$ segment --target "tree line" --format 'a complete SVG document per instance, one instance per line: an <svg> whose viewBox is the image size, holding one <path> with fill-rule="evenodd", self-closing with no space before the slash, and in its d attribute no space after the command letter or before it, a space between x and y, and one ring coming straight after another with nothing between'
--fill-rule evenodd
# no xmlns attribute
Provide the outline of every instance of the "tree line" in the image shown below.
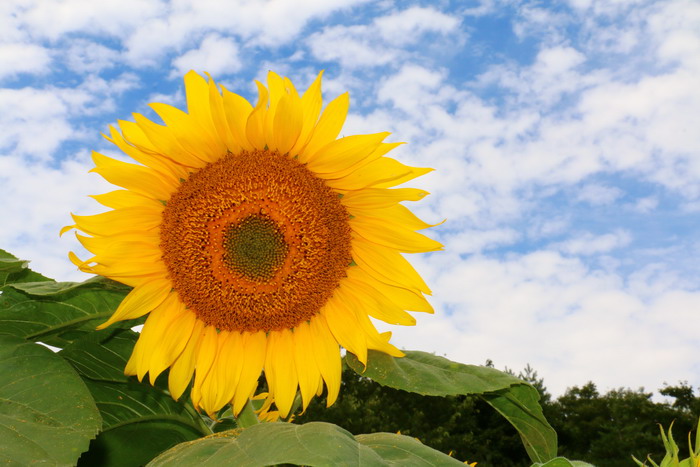
<svg viewBox="0 0 700 467"><path fill-rule="evenodd" d="M316 398L303 415L297 417L296 422L325 421L339 425L354 434L377 432L397 432L418 438L421 442L462 460L477 461L479 467L500 466L527 466L531 464L515 429L491 407L476 396L430 397L384 387L345 368L343 375L340 397L332 407L325 409L325 398ZM696 396L693 388L684 381L672 386L666 385L658 391L668 399L662 403L652 400L653 393L638 389L620 388L601 394L593 382L569 388L561 397L553 398L535 370L529 366L517 375L539 389L544 414L558 434L560 455L573 459L583 460L601 467L633 466L631 455L644 460L649 453L656 462L660 462L665 452L659 433L659 423L666 429L673 422L678 441L687 439L687 434L697 426L697 418L700 413L700 394Z"/></svg>

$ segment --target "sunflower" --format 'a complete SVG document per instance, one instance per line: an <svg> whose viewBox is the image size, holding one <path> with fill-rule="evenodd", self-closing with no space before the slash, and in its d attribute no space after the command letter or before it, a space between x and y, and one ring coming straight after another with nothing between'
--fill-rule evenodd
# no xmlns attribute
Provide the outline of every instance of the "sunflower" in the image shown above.
<svg viewBox="0 0 700 467"><path fill-rule="evenodd" d="M111 278L134 288L102 327L149 314L124 372L142 379L148 373L151 385L167 367L171 397L180 398L192 380L191 397L195 407L212 415L229 402L237 415L256 391L260 374L265 373L269 399L286 418L299 389L304 409L326 386L328 406L338 398L341 374L340 345L366 365L368 348L399 357L404 354L389 343L390 333L378 333L369 317L392 324L413 325L416 321L407 311L433 312L424 296L430 289L401 254L441 250L441 245L416 231L430 226L417 218L400 202L420 200L428 193L418 189L393 187L432 170L404 165L384 155L401 143L385 143L388 132L338 138L350 105L347 92L329 103L322 112L321 73L300 97L290 80L269 72L267 87L256 81L259 93L256 105L191 71L184 77L188 113L166 104L151 104L164 126L135 113L133 122L121 120L106 138L138 164L126 163L93 152L94 171L121 189L92 197L111 210L92 216L72 215L75 224L61 230L77 229L79 242L94 255L83 262L72 251L68 257L83 271Z"/></svg>

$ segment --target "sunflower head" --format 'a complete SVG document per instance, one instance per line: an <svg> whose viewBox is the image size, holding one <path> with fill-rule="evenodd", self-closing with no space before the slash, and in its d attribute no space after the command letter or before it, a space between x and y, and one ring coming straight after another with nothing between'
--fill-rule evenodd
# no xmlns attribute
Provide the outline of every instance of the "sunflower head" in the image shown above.
<svg viewBox="0 0 700 467"><path fill-rule="evenodd" d="M366 363L368 348L399 356L403 354L389 343L389 333L378 333L369 317L392 324L413 325L415 320L407 311L433 312L423 295L431 292L402 254L439 250L441 245L416 231L429 227L400 203L419 200L428 193L413 188L392 188L431 170L406 166L384 155L400 143L385 143L386 133L338 137L348 111L349 97L344 93L322 109L321 73L301 96L290 80L269 72L267 87L257 81L259 96L256 105L191 71L185 77L188 113L164 104L151 104L164 126L135 113L134 122L122 121L105 136L136 163L124 163L93 152L94 171L121 189L93 197L110 210L93 216L72 215L75 223L62 230L77 229L79 242L94 255L83 261L73 253L68 256L82 271L99 274L134 287L103 327L116 322L149 314L125 371L142 379L148 372L151 383L167 368L170 394L177 400L190 384L194 405L212 415L229 402L236 415L256 392L259 375L264 372L268 385L267 406L274 402L278 414L286 418L299 391L304 407L326 388L329 406L338 396L341 372L340 345Z"/></svg>

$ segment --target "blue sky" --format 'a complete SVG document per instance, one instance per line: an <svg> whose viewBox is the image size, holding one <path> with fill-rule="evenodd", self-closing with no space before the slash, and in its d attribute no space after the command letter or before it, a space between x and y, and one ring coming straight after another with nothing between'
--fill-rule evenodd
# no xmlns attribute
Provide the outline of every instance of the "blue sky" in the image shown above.
<svg viewBox="0 0 700 467"><path fill-rule="evenodd" d="M393 330L398 346L435 352L465 363L482 363L488 358L516 370L532 364L555 394L592 379L604 390L623 386L653 390L683 379L700 386L700 240L700 3L695 1L573 0L562 2L497 1L435 1L271 0L209 1L120 0L4 0L0 5L0 194L3 198L0 247L31 261L34 268L60 280L85 280L66 259L67 251L79 249L74 237L57 238L58 228L70 222L69 212L87 214L101 211L87 196L112 189L89 170L91 150L119 156L99 134L134 111L153 117L148 102L165 102L184 107L182 76L188 69L210 73L217 81L252 100L255 96L254 78L263 80L269 69L287 75L302 89L324 68L324 101L350 90L352 110L342 134L391 131L393 141L407 141L392 154L407 164L435 167L436 171L412 183L433 193L412 208L428 222L448 221L432 232L446 247L444 252L410 258L433 287L436 315L419 315L417 327Z"/></svg>

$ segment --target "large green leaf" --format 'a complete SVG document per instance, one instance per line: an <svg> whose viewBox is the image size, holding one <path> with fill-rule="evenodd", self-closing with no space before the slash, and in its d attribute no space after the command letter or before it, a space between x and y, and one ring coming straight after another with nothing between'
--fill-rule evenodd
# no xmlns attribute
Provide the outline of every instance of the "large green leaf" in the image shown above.
<svg viewBox="0 0 700 467"><path fill-rule="evenodd" d="M49 465L74 465L81 453L87 449L90 441L96 434L101 424L100 416L88 389L73 368L59 356L44 347L10 335L0 335L0 464L21 466L38 464Z"/></svg>
<svg viewBox="0 0 700 467"><path fill-rule="evenodd" d="M46 281L15 283L9 284L3 288L3 292L0 296L0 333L9 334L35 341L39 341L58 347L62 347L92 331L112 314L131 288L105 278L94 278L81 283ZM115 325L131 327L135 322L123 322Z"/></svg>
<svg viewBox="0 0 700 467"><path fill-rule="evenodd" d="M20 260L6 251L1 249L0 250L0 289L9 284L25 282L52 281L48 278L27 268L29 261Z"/></svg>
<svg viewBox="0 0 700 467"><path fill-rule="evenodd" d="M352 353L347 353L346 362L354 371L383 385L390 387L424 395L439 396L473 394L480 394L501 390L514 385L526 384L525 382L493 368L461 364L428 353L417 351L406 351L406 356L402 358L394 358L382 352L370 350L368 354L368 363L366 369Z"/></svg>
<svg viewBox="0 0 700 467"><path fill-rule="evenodd" d="M528 384L513 385L505 390L482 394L481 397L509 421L518 431L530 459L534 462L545 462L555 457L557 453L557 437L556 433L544 417L539 401L539 394L535 388Z"/></svg>
<svg viewBox="0 0 700 467"><path fill-rule="evenodd" d="M352 353L347 354L345 363L356 372L385 386L425 395L437 396L458 395L478 395L495 408L518 430L528 454L533 462L545 462L555 457L557 452L557 434L544 417L539 401L539 395L536 389L524 381L492 368L457 363L425 352L406 351L406 357L394 358L379 351L369 351L366 369Z"/></svg>
<svg viewBox="0 0 700 467"><path fill-rule="evenodd" d="M211 433L185 397L179 402L173 400L167 391L160 384L155 387L124 375L123 370L139 334L130 331L117 329L98 331L79 339L62 350L60 354L74 366L82 376L95 401L103 419L102 432L91 444L89 451L80 458L80 465L120 466L118 467L143 465L163 451L179 443L195 439Z"/></svg>
<svg viewBox="0 0 700 467"><path fill-rule="evenodd" d="M235 430L218 434L199 440L181 444L160 455L150 463L149 467L166 466L215 466L228 465L240 467L247 467L283 464L291 464L313 466L404 466L465 465L455 459L432 449L409 437L385 433L353 437L351 433L335 425L321 422L313 422L302 425L283 423L263 423L241 430Z"/></svg>
<svg viewBox="0 0 700 467"><path fill-rule="evenodd" d="M369 447L379 454L387 465L404 466L434 466L438 465L442 466L457 465L464 466L464 463L446 455L423 444L416 439L411 437L389 433L374 433L357 435L355 437L358 442Z"/></svg>

